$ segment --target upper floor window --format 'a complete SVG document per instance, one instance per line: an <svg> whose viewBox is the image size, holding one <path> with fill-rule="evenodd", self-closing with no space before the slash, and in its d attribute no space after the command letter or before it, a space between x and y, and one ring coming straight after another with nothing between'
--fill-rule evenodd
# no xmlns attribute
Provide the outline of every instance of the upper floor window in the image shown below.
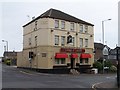
<svg viewBox="0 0 120 90"><path fill-rule="evenodd" d="M35 36L35 46L37 46L37 36Z"/></svg>
<svg viewBox="0 0 120 90"><path fill-rule="evenodd" d="M35 26L34 30L37 30L37 22L39 21L35 21Z"/></svg>
<svg viewBox="0 0 120 90"><path fill-rule="evenodd" d="M55 35L55 45L59 45L59 36L57 35Z"/></svg>
<svg viewBox="0 0 120 90"><path fill-rule="evenodd" d="M89 32L88 31L88 27L89 26L85 25L85 33Z"/></svg>
<svg viewBox="0 0 120 90"><path fill-rule="evenodd" d="M31 38L29 38L29 45L31 45Z"/></svg>
<svg viewBox="0 0 120 90"><path fill-rule="evenodd" d="M74 31L74 23L71 23L70 28L71 31Z"/></svg>
<svg viewBox="0 0 120 90"><path fill-rule="evenodd" d="M80 24L80 32L83 33L83 25Z"/></svg>
<svg viewBox="0 0 120 90"><path fill-rule="evenodd" d="M83 46L83 38L80 38L80 48L84 47Z"/></svg>
<svg viewBox="0 0 120 90"><path fill-rule="evenodd" d="M72 39L73 47L75 44L75 38L73 36Z"/></svg>
<svg viewBox="0 0 120 90"><path fill-rule="evenodd" d="M65 29L65 21L61 21L61 29Z"/></svg>
<svg viewBox="0 0 120 90"><path fill-rule="evenodd" d="M55 20L55 28L59 28L59 20Z"/></svg>
<svg viewBox="0 0 120 90"><path fill-rule="evenodd" d="M65 36L61 36L61 46L65 46Z"/></svg>
<svg viewBox="0 0 120 90"><path fill-rule="evenodd" d="M88 47L88 39L85 39L85 47Z"/></svg>

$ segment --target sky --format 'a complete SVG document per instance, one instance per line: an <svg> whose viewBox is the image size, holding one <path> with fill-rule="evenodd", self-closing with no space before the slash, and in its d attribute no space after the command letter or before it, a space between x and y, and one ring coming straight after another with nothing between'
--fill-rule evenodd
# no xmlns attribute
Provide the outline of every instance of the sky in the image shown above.
<svg viewBox="0 0 120 90"><path fill-rule="evenodd" d="M118 4L119 0L20 0L1 0L0 3L0 56L3 56L4 49L4 45L5 47L6 43L1 41L4 40L8 41L8 50L11 51L15 50L16 51L22 51L23 47L23 28L22 26L29 22L34 16L36 17L40 15L51 8L56 9L57 9L71 15L88 22L94 24L94 41L100 43L102 43L102 22L103 20L112 19L112 20L104 22L105 40L107 45L111 48L115 48L118 43Z"/></svg>

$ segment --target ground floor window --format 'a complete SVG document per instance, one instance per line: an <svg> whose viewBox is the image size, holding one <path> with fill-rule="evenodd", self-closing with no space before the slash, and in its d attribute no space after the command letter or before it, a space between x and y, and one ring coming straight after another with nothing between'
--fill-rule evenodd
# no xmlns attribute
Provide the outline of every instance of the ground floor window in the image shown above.
<svg viewBox="0 0 120 90"><path fill-rule="evenodd" d="M80 59L80 63L83 63L83 59L81 57Z"/></svg>
<svg viewBox="0 0 120 90"><path fill-rule="evenodd" d="M89 63L89 59L87 58L82 59L84 58L80 58L80 63L83 64L88 64Z"/></svg>
<svg viewBox="0 0 120 90"><path fill-rule="evenodd" d="M55 60L55 64L65 64L65 58L56 58Z"/></svg>
<svg viewBox="0 0 120 90"><path fill-rule="evenodd" d="M88 63L88 58L84 59L85 61L85 63Z"/></svg>

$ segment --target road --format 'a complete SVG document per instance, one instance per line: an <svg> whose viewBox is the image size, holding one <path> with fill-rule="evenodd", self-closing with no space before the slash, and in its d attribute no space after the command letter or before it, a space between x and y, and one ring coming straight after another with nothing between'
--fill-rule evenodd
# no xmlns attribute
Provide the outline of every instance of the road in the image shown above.
<svg viewBox="0 0 120 90"><path fill-rule="evenodd" d="M2 87L5 88L91 88L92 86L93 85L97 83L105 82L109 82L115 80L115 78L116 74L85 74L75 75L59 74L60 75L56 74L47 74L30 71L27 71L27 72L23 69L19 69L15 67L9 66L7 66L3 64L2 67Z"/></svg>

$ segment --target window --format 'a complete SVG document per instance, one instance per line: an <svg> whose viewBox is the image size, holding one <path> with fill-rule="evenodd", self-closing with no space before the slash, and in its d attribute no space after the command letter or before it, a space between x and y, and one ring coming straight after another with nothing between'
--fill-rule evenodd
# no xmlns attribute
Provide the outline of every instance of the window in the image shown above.
<svg viewBox="0 0 120 90"><path fill-rule="evenodd" d="M89 26L85 25L85 33L89 32L88 31L88 27Z"/></svg>
<svg viewBox="0 0 120 90"><path fill-rule="evenodd" d="M88 47L88 39L85 39L85 47Z"/></svg>
<svg viewBox="0 0 120 90"><path fill-rule="evenodd" d="M65 46L65 36L61 36L61 46Z"/></svg>
<svg viewBox="0 0 120 90"><path fill-rule="evenodd" d="M35 36L35 46L37 46L37 36Z"/></svg>
<svg viewBox="0 0 120 90"><path fill-rule="evenodd" d="M37 21L35 21L35 29L33 30L37 30Z"/></svg>
<svg viewBox="0 0 120 90"><path fill-rule="evenodd" d="M59 36L57 35L55 35L55 45L59 45Z"/></svg>
<svg viewBox="0 0 120 90"><path fill-rule="evenodd" d="M62 58L61 60L61 64L65 64L65 58Z"/></svg>
<svg viewBox="0 0 120 90"><path fill-rule="evenodd" d="M29 38L29 45L31 45L31 38Z"/></svg>
<svg viewBox="0 0 120 90"><path fill-rule="evenodd" d="M83 33L83 25L80 24L80 32Z"/></svg>
<svg viewBox="0 0 120 90"><path fill-rule="evenodd" d="M84 47L83 46L83 38L80 38L80 48Z"/></svg>
<svg viewBox="0 0 120 90"><path fill-rule="evenodd" d="M55 20L55 28L59 28L59 20Z"/></svg>
<svg viewBox="0 0 120 90"><path fill-rule="evenodd" d="M83 63L83 59L80 58L80 63Z"/></svg>
<svg viewBox="0 0 120 90"><path fill-rule="evenodd" d="M88 63L88 58L84 59L85 61L85 63Z"/></svg>
<svg viewBox="0 0 120 90"><path fill-rule="evenodd" d="M73 31L74 31L74 23L71 23L70 30Z"/></svg>
<svg viewBox="0 0 120 90"><path fill-rule="evenodd" d="M61 29L65 29L65 21L61 21Z"/></svg>
<svg viewBox="0 0 120 90"><path fill-rule="evenodd" d="M55 64L59 64L59 59L55 59Z"/></svg>
<svg viewBox="0 0 120 90"><path fill-rule="evenodd" d="M55 64L65 64L65 58L61 58L59 59L55 59Z"/></svg>
<svg viewBox="0 0 120 90"><path fill-rule="evenodd" d="M72 39L73 47L75 44L75 38L73 36Z"/></svg>

